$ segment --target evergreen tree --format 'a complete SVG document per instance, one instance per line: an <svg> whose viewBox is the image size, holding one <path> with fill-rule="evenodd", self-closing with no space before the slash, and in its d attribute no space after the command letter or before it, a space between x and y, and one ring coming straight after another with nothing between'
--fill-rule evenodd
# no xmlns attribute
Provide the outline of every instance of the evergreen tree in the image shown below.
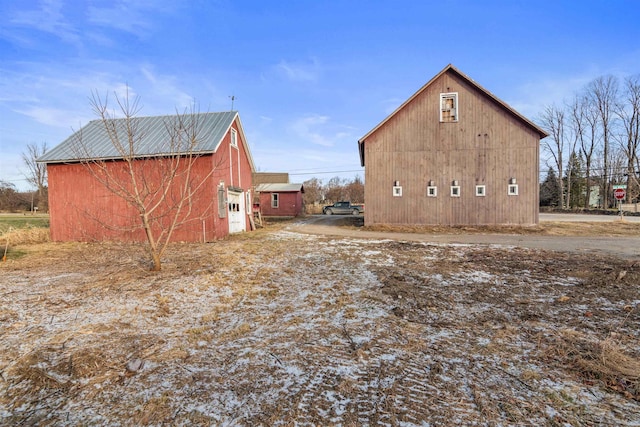
<svg viewBox="0 0 640 427"><path fill-rule="evenodd" d="M545 179L540 186L540 206L559 206L560 202L560 197L558 189L558 179L555 171L553 168L549 168L547 175Z"/></svg>
<svg viewBox="0 0 640 427"><path fill-rule="evenodd" d="M566 170L565 178L566 182L565 188L567 188L568 196L567 201L568 207L573 208L580 207L584 207L584 195L586 188L585 178L583 168L583 159L581 154L577 154L574 150L570 155Z"/></svg>

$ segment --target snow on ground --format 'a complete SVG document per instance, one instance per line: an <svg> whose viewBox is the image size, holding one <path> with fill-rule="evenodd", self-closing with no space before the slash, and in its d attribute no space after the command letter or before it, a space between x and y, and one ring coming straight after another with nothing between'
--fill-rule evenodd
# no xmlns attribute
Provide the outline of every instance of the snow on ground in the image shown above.
<svg viewBox="0 0 640 427"><path fill-rule="evenodd" d="M615 377L622 384L609 384L604 379L586 376L578 353L606 341L633 363L640 354L638 324L639 266L512 248L315 237L286 230L238 237L205 245L175 245L161 273L146 272L139 249L117 244L55 244L0 266L0 424L47 425L349 425L423 426L428 425L640 425L640 405L633 375ZM620 268L628 269L624 281L615 280Z"/></svg>

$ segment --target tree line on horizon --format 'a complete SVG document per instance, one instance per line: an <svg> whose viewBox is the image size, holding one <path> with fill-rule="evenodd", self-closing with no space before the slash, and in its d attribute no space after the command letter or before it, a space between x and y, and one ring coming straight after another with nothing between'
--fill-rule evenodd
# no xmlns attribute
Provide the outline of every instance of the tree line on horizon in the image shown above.
<svg viewBox="0 0 640 427"><path fill-rule="evenodd" d="M332 204L339 201L349 201L355 204L360 204L364 203L364 183L360 177L356 175L353 179L341 178L337 176L328 180L326 184L321 180L315 177L303 182L304 190L303 199L305 206Z"/></svg>
<svg viewBox="0 0 640 427"><path fill-rule="evenodd" d="M627 203L640 201L640 74L622 79L609 75L596 78L574 93L571 98L560 103L546 106L537 121L550 136L542 140L541 150L548 155L548 161L542 166L548 173L540 185L540 206L556 206L564 209L597 207L608 208L614 204L613 185L626 185ZM18 191L11 182L0 179L0 211L32 211L37 206L41 212L47 212L47 183L46 166L34 161L47 151L47 143L37 144L28 144L22 158L27 170L25 177L35 191ZM364 181L357 175L351 180L336 176L325 182L315 177L303 182L305 190L303 197L305 205L328 204L347 199L353 203L364 203Z"/></svg>
<svg viewBox="0 0 640 427"><path fill-rule="evenodd" d="M640 197L640 75L631 76L621 80L614 76L609 75L596 78L574 93L570 100L547 106L537 121L550 135L542 141L542 150L550 156L546 165L547 175L540 185L540 205L545 206L556 206L564 209L579 208L609 208L614 205L613 188L618 185L626 186L626 202L637 202Z"/></svg>

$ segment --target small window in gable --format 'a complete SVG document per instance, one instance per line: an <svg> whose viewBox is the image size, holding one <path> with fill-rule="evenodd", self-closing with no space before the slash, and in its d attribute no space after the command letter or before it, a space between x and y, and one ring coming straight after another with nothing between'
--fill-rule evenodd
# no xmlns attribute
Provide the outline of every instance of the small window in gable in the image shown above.
<svg viewBox="0 0 640 427"><path fill-rule="evenodd" d="M444 93L440 94L440 122L457 122L459 118L458 115L458 95L457 91L452 93Z"/></svg>
<svg viewBox="0 0 640 427"><path fill-rule="evenodd" d="M231 131L231 146L233 147L237 147L237 132L236 130L232 128Z"/></svg>

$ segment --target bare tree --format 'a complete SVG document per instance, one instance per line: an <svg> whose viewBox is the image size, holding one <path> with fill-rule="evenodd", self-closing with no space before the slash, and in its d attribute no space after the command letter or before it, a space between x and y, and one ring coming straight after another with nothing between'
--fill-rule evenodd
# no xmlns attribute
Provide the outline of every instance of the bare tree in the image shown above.
<svg viewBox="0 0 640 427"><path fill-rule="evenodd" d="M19 194L16 189L14 184L6 181L0 180L0 211L6 210L7 211L13 212L18 210L20 206L20 199Z"/></svg>
<svg viewBox="0 0 640 427"><path fill-rule="evenodd" d="M602 133L602 144L603 149L602 154L603 167L602 180L602 198L605 209L609 207L610 198L611 152L611 143L613 138L614 116L618 94L618 80L613 76L601 76L592 81L587 88L587 95L591 104L597 113L600 129Z"/></svg>
<svg viewBox="0 0 640 427"><path fill-rule="evenodd" d="M615 145L612 146L610 163L610 180L612 184L623 184L627 182L626 169L627 161L627 157L622 147L618 147Z"/></svg>
<svg viewBox="0 0 640 427"><path fill-rule="evenodd" d="M353 203L364 203L364 184L359 176L355 176L353 181L346 183L344 191L347 199Z"/></svg>
<svg viewBox="0 0 640 427"><path fill-rule="evenodd" d="M640 195L640 75L625 78L623 99L616 111L617 114L622 124L621 147L626 157L626 164L625 169L627 189L627 200L637 200Z"/></svg>
<svg viewBox="0 0 640 427"><path fill-rule="evenodd" d="M591 106L587 97L581 97L582 110L582 117L584 120L580 137L580 149L583 155L585 162L585 173L586 187L585 202L584 206L588 208L590 207L592 175L594 162L594 158L598 144L598 118L597 111Z"/></svg>
<svg viewBox="0 0 640 427"><path fill-rule="evenodd" d="M323 200L323 189L321 181L315 177L303 182L304 190L303 199L306 206L310 206Z"/></svg>
<svg viewBox="0 0 640 427"><path fill-rule="evenodd" d="M573 185L573 175L575 171L576 161L578 157L575 150L578 143L584 140L585 117L584 104L582 98L578 96L575 96L571 104L568 105L569 111L569 127L571 131L570 133L569 150L569 164L566 171L567 180L566 187L566 207L568 208L572 207L572 200L577 200L580 196L572 196L571 192L574 187L579 188L581 187Z"/></svg>
<svg viewBox="0 0 640 427"><path fill-rule="evenodd" d="M325 186L325 197L328 202L333 203L344 199L344 191L343 180L338 176L334 176L336 177L331 178Z"/></svg>
<svg viewBox="0 0 640 427"><path fill-rule="evenodd" d="M564 208L565 204L564 190L563 171L564 165L563 160L563 156L565 149L565 112L554 105L546 107L540 119L541 125L547 132L549 136L543 140L543 148L552 156L554 163L553 168L558 171L557 180L560 207Z"/></svg>
<svg viewBox="0 0 640 427"><path fill-rule="evenodd" d="M174 231L187 222L201 219L192 217L193 200L216 169L214 165L205 177L192 173L194 165L199 157L198 148L203 138L199 115L193 110L165 118L166 140L154 148L153 161L143 155L142 148L145 144L146 130L139 126L136 116L139 112L139 97L130 101L128 93L124 98L115 97L122 118L116 118L114 113L109 113L107 97L103 99L95 92L91 99L91 105L118 156L116 160L107 160L97 157L92 151L94 147L85 140L81 130L76 133L76 154L89 172L108 192L123 200L139 217L139 221L134 222L133 229L144 230L148 250L152 263L152 270L161 271L161 259L167 248ZM115 226L103 220L102 225L108 228Z"/></svg>
<svg viewBox="0 0 640 427"><path fill-rule="evenodd" d="M22 153L22 158L24 163L28 170L28 174L24 175L30 183L36 188L38 197L38 202L42 209L46 210L47 206L47 171L46 164L37 162L38 158L45 154L48 149L46 141L41 144L27 144L26 151Z"/></svg>

